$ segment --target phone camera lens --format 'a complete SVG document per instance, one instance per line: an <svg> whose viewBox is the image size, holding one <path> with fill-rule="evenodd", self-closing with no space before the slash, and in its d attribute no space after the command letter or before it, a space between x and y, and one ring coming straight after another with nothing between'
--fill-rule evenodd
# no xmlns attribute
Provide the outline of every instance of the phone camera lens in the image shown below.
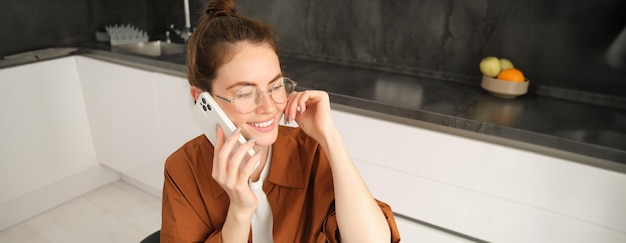
<svg viewBox="0 0 626 243"><path fill-rule="evenodd" d="M203 104L206 104L207 103L205 98L201 98L203 99L201 100Z"/></svg>
<svg viewBox="0 0 626 243"><path fill-rule="evenodd" d="M209 111L212 110L211 106L207 104L207 107Z"/></svg>

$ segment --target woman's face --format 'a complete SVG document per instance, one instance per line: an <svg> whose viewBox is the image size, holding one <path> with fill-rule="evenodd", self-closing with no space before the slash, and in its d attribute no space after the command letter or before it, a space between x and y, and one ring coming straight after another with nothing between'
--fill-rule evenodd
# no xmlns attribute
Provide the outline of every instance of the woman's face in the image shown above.
<svg viewBox="0 0 626 243"><path fill-rule="evenodd" d="M236 92L245 86L253 86L257 89L262 92L269 90L276 80L282 76L278 57L269 44L262 43L258 44L254 44L246 42L242 42L235 45L235 52L233 58L218 69L217 76L213 83L212 92L213 94L231 99L235 97ZM215 99L236 126L240 128L242 133L246 139L257 138L256 142L257 146L265 147L274 143L277 137L278 131L278 123L283 114L286 104L276 104L272 99L269 94L264 93L261 97L256 106L250 113L243 114L237 111L234 104L220 99Z"/></svg>

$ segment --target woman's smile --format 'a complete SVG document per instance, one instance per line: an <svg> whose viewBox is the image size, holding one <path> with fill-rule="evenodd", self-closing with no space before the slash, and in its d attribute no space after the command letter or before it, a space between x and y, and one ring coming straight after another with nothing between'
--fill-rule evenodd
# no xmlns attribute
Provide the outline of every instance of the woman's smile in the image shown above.
<svg viewBox="0 0 626 243"><path fill-rule="evenodd" d="M271 118L271 119L265 121L259 122L251 122L246 124L250 125L253 128L255 132L266 133L271 132L276 128L275 124L276 119L275 118Z"/></svg>
<svg viewBox="0 0 626 243"><path fill-rule="evenodd" d="M260 129L264 129L269 127L271 128L270 126L274 125L274 123L275 119L273 117L272 119L262 122L256 122L248 123L248 124Z"/></svg>

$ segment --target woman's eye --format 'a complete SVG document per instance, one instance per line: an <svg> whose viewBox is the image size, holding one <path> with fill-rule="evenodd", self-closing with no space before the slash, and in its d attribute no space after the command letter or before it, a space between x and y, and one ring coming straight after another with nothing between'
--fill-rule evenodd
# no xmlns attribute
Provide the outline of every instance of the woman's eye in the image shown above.
<svg viewBox="0 0 626 243"><path fill-rule="evenodd" d="M281 85L277 85L273 87L272 91L278 91L284 89L284 85L280 84Z"/></svg>
<svg viewBox="0 0 626 243"><path fill-rule="evenodd" d="M253 98L254 94L253 92L243 92L245 93L240 93L236 95L235 99L248 99Z"/></svg>

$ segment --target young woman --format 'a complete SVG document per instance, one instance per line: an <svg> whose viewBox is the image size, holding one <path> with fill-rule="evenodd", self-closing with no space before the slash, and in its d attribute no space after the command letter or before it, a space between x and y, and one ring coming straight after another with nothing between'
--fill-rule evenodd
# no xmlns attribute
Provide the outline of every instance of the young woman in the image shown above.
<svg viewBox="0 0 626 243"><path fill-rule="evenodd" d="M191 140L176 151L166 160L161 235L161 242L399 242L399 236L390 207L372 197L345 149L341 137L332 122L328 94L321 91L294 92L295 82L283 76L279 63L276 39L267 25L237 14L233 0L216 0L210 2L190 40L188 58L188 78L191 85L191 94L195 100L201 92L209 91L239 130L227 138L217 126L217 141L214 147L204 135ZM283 116L286 121L297 121L299 128L279 126L279 121ZM240 133L249 141L233 150ZM258 152L253 157L244 157L251 148Z"/></svg>

